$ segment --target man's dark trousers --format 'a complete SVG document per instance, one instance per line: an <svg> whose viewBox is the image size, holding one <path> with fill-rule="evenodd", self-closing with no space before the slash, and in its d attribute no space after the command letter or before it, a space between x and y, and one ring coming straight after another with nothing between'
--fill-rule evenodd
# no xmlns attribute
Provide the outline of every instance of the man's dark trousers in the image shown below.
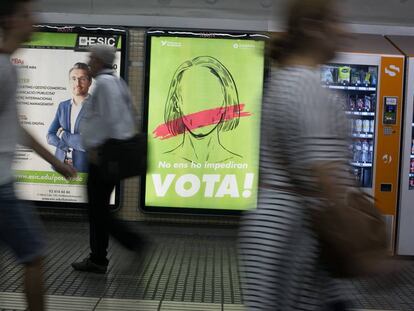
<svg viewBox="0 0 414 311"><path fill-rule="evenodd" d="M125 223L115 218L109 207L111 193L115 187L115 183L110 181L105 180L101 174L97 165L90 163L87 185L87 189L89 204L88 203L90 231L90 246L91 252L90 257L91 261L97 264L104 265L108 264L107 254L109 235L110 234L127 249L138 251L142 245L143 241L141 236L138 233L131 231Z"/></svg>

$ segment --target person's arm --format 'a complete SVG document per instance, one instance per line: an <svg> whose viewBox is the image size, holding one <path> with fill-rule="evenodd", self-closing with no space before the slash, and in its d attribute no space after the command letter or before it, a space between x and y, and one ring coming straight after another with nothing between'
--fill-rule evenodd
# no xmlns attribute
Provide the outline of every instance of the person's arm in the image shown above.
<svg viewBox="0 0 414 311"><path fill-rule="evenodd" d="M63 131L63 133L61 139L64 144L70 148L80 151L85 152L85 150L83 147L82 143L82 139L81 134L73 134L66 131Z"/></svg>
<svg viewBox="0 0 414 311"><path fill-rule="evenodd" d="M76 170L72 167L60 161L54 156L45 148L41 144L22 127L20 127L22 143L23 144L31 148L41 157L49 163L54 167L56 171L68 179L71 178L76 177Z"/></svg>
<svg viewBox="0 0 414 311"><path fill-rule="evenodd" d="M64 151L68 151L69 147L68 146L63 140L59 138L58 133L58 132L61 127L61 125L59 121L59 116L61 109L61 105L59 105L59 107L56 112L55 116L48 130L47 136L47 140L48 144L52 145Z"/></svg>

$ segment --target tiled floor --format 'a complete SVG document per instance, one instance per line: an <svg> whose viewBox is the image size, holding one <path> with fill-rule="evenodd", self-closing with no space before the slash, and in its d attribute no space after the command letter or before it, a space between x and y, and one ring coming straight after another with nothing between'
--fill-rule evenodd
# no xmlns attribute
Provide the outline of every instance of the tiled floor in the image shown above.
<svg viewBox="0 0 414 311"><path fill-rule="evenodd" d="M145 258L127 252L115 243L111 243L109 272L105 275L99 275L73 271L69 264L88 255L88 228L84 218L76 221L46 220L49 244L49 252L45 264L45 284L48 296L49 310L55 311L66 310L172 310L219 310L238 311L243 310L237 266L236 235L235 229L201 227L167 226L141 226L135 222L130 225L141 229L154 242ZM407 261L406 266L399 275L385 280L356 281L346 284L350 289L350 297L356 309L401 310L414 310L414 262ZM22 294L22 268L15 263L12 256L6 251L0 250L0 310L24 310L24 300Z"/></svg>

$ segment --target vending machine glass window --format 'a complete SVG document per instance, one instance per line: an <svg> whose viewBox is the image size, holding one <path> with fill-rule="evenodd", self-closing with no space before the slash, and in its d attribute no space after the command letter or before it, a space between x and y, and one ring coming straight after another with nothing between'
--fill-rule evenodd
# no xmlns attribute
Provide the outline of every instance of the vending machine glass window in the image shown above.
<svg viewBox="0 0 414 311"><path fill-rule="evenodd" d="M338 64L331 64L322 66L321 71L321 82L323 86L337 91L342 93L345 113L348 117L352 140L349 147L352 154L351 164L352 168L352 172L360 187L366 187L371 188L373 179L373 167L374 153L376 109L377 103L377 92L378 66Z"/></svg>

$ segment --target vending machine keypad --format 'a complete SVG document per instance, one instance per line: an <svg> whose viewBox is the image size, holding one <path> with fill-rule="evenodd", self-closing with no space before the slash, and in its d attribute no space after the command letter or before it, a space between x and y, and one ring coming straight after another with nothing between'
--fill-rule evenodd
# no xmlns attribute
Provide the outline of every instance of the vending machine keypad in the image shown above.
<svg viewBox="0 0 414 311"><path fill-rule="evenodd" d="M384 127L383 132L385 136L389 136L393 134L394 132L393 128L389 127Z"/></svg>

